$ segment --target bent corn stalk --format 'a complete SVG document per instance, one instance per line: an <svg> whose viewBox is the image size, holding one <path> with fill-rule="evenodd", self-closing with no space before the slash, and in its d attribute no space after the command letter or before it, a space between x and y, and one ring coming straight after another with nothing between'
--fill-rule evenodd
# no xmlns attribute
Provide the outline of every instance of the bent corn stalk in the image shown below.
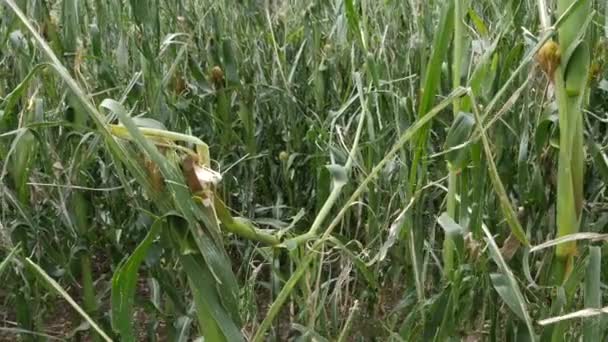
<svg viewBox="0 0 608 342"><path fill-rule="evenodd" d="M227 231L247 239L261 242L268 245L275 246L281 243L276 236L256 228L249 220L239 217L233 217L228 209L217 193L212 189L223 179L219 173L211 169L208 145L198 138L190 135L159 129L139 127L145 138L156 145L182 152L187 155L182 164L182 170L186 178L187 184L193 192L194 198L203 205L212 207L217 219ZM129 140L133 139L125 127L121 125L107 125L111 134L120 139ZM195 151L177 144L177 142L185 142L195 145Z"/></svg>

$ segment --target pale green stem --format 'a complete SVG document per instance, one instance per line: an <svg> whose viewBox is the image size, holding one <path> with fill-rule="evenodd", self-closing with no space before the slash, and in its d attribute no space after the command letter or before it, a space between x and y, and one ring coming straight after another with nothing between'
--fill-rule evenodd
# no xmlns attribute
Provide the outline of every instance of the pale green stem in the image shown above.
<svg viewBox="0 0 608 342"><path fill-rule="evenodd" d="M333 188L330 194L314 220L309 231L301 235L295 237L285 242L284 245L290 248L292 248L308 240L316 237L318 230L325 219L330 212L341 193L342 189L345 184L340 182L334 182ZM362 111L360 115L358 126L356 131L355 138L348 157L344 167L345 171L349 172L352 166L356 151L357 151L366 116L367 116L367 106L365 102L360 74L356 73L354 76L358 88Z"/></svg>
<svg viewBox="0 0 608 342"><path fill-rule="evenodd" d="M453 89L459 88L461 84L461 70L462 62L463 40L462 5L462 0L454 0L454 29L453 52L452 78L453 82ZM459 171L451 167L448 162L448 179L447 210L448 215L458 222L456 207L457 203L456 198L458 181L457 172ZM444 274L449 275L453 269L454 263L454 245L450 238L446 236L444 242L443 246ZM460 98L453 99L453 116L456 117L460 110Z"/></svg>
<svg viewBox="0 0 608 342"><path fill-rule="evenodd" d="M551 24L551 20L548 14L547 9L547 5L545 0L537 0L537 5L539 10L539 14L541 27L543 30L547 30L550 28Z"/></svg>
<svg viewBox="0 0 608 342"><path fill-rule="evenodd" d="M345 324L337 340L339 342L343 342L347 340L350 327L351 327L354 315L358 309L358 307L359 303L356 299L350 311L349 315Z"/></svg>

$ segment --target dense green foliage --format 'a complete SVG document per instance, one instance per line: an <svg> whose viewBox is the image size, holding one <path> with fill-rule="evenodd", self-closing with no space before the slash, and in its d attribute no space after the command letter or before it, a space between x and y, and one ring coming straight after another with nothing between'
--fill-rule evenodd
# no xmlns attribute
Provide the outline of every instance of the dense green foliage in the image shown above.
<svg viewBox="0 0 608 342"><path fill-rule="evenodd" d="M518 341L607 340L608 322L601 314L608 221L608 67L608 6L605 1L531 0L313 0L0 0L0 329L0 340L138 340L187 341L201 336L207 341L447 341ZM183 156L208 144L212 168L223 175L220 185L194 190ZM109 124L124 126L119 137ZM163 138L150 134L163 130Z"/></svg>

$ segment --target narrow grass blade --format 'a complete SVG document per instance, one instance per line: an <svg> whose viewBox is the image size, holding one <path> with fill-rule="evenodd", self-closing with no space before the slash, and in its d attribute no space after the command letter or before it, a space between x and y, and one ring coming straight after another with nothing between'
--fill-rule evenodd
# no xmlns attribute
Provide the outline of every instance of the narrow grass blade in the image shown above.
<svg viewBox="0 0 608 342"><path fill-rule="evenodd" d="M20 250L20 243L13 247L9 253L3 260L0 264L0 275L1 277L4 270L7 266L8 266L15 256Z"/></svg>
<svg viewBox="0 0 608 342"><path fill-rule="evenodd" d="M584 303L586 308L601 308L602 304L602 295L600 287L601 283L601 247L593 246L589 248L590 256L585 275L584 292ZM596 318L592 318L585 320L583 327L583 342L590 342L599 341L601 338L601 332L600 319Z"/></svg>
<svg viewBox="0 0 608 342"><path fill-rule="evenodd" d="M499 175L493 156L492 152L485 130L482 123L482 119L477 108L478 107L473 94L471 94L471 98L477 125L477 129L480 133L484 151L485 153L491 180L495 191L498 197L503 214L514 236L525 246L529 246L529 242L516 214L511 204L508 196Z"/></svg>
<svg viewBox="0 0 608 342"><path fill-rule="evenodd" d="M35 336L43 338L54 341L65 341L65 339L60 337L54 336L48 334L32 331L19 328L1 327L0 328L0 332L3 332L11 334L28 335ZM20 339L15 339L18 340Z"/></svg>
<svg viewBox="0 0 608 342"><path fill-rule="evenodd" d="M564 321L575 319L594 317L599 315L603 315L608 314L608 307L604 307L597 309L585 309L577 311L563 315L549 318L538 321L537 323L544 326L545 325L555 324Z"/></svg>
<svg viewBox="0 0 608 342"><path fill-rule="evenodd" d="M482 230L486 236L486 241L488 245L490 255L500 270L499 274L496 273L491 275L492 282L495 288L503 300L515 314L523 320L527 327L529 335L532 341L536 339L531 318L528 311L526 301L521 291L513 274L503 258L499 248L493 238L487 227L482 226Z"/></svg>
<svg viewBox="0 0 608 342"><path fill-rule="evenodd" d="M337 340L337 342L343 342L347 341L348 335L352 325L355 314L358 310L359 308L359 304L358 300L355 300L355 301L350 309L349 315L339 336Z"/></svg>
<svg viewBox="0 0 608 342"><path fill-rule="evenodd" d="M558 238L550 240L530 248L530 252L536 252L541 250L547 248L561 244L580 240L603 241L608 241L608 234L603 234L588 232L581 233L571 234Z"/></svg>
<svg viewBox="0 0 608 342"><path fill-rule="evenodd" d="M29 258L25 258L25 263L53 289L60 295L81 315L102 338L106 341L113 341L100 327L73 299L64 289L39 266L35 263Z"/></svg>

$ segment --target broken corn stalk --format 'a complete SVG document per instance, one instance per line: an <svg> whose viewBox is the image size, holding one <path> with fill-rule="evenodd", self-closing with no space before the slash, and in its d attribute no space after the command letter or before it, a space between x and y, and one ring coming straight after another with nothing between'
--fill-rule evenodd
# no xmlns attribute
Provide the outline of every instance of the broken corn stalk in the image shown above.
<svg viewBox="0 0 608 342"><path fill-rule="evenodd" d="M281 242L276 236L258 229L247 219L238 217L232 217L229 210L215 191L215 186L220 182L222 178L220 173L210 168L210 158L208 145L198 138L185 134L153 128L138 127L144 136L156 145L187 153L182 163L182 170L187 184L193 194L193 198L203 205L213 209L215 217L227 231L248 239L258 241L270 245L277 245ZM132 140L131 136L125 127L121 125L108 125L110 132L119 139ZM178 141L190 143L195 146L196 151L177 144Z"/></svg>

